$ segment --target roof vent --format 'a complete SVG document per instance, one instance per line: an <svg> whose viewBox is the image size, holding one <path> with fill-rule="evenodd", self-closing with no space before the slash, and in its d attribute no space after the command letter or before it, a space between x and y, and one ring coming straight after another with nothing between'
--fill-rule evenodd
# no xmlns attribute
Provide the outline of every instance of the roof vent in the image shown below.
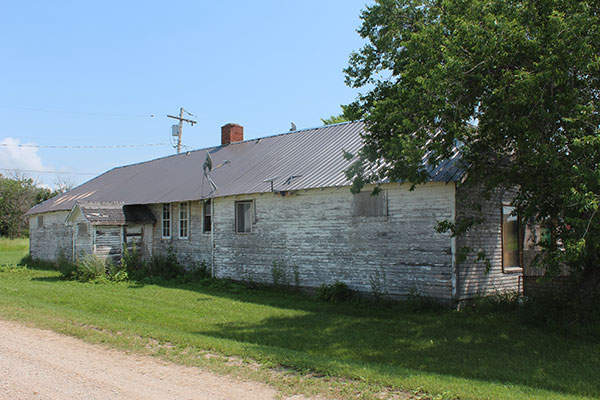
<svg viewBox="0 0 600 400"><path fill-rule="evenodd" d="M221 127L222 135L222 139L221 144L226 145L232 143L239 142L243 141L243 126L233 123L229 123Z"/></svg>

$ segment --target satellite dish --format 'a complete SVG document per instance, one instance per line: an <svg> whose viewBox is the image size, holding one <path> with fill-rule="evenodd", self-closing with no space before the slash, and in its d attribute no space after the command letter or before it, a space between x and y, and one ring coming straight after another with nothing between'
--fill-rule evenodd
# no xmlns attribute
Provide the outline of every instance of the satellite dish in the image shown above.
<svg viewBox="0 0 600 400"><path fill-rule="evenodd" d="M291 126L290 131L296 131L297 129L296 125L292 122L291 121Z"/></svg>
<svg viewBox="0 0 600 400"><path fill-rule="evenodd" d="M206 153L206 157L205 161L203 165L204 173L206 174L212 170L212 164L213 166L212 160L209 153L207 151Z"/></svg>

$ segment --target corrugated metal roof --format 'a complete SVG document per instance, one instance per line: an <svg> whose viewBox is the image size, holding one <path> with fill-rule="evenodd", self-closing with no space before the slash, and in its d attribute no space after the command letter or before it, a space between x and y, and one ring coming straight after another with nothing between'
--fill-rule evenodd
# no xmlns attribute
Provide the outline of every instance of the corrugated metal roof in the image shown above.
<svg viewBox="0 0 600 400"><path fill-rule="evenodd" d="M146 204L196 200L205 198L271 191L271 183L264 180L273 179L274 190L283 191L352 185L343 172L351 164L343 156L344 150L355 154L362 146L361 134L365 128L364 122L358 121L297 131L174 155L141 163L115 168L69 191L51 199L31 209L28 214L71 209L76 201L120 202L124 204ZM429 171L433 181L451 181L459 179L462 174L456 163L459 157L457 152L452 159ZM215 191L203 172L203 166L208 152L212 160L213 168L208 177L217 185Z"/></svg>

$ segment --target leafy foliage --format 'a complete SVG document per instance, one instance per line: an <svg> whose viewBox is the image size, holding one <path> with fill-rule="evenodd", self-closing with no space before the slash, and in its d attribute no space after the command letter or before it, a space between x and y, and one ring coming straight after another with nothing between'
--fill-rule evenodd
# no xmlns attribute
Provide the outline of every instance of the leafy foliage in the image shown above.
<svg viewBox="0 0 600 400"><path fill-rule="evenodd" d="M105 261L94 255L88 255L77 261L75 264L75 268L73 272L73 277L77 280L83 282L88 282L94 280L101 279L106 277L107 266Z"/></svg>
<svg viewBox="0 0 600 400"><path fill-rule="evenodd" d="M159 278L167 280L173 279L182 276L185 272L184 266L179 263L173 248L169 247L165 254L159 254L153 255L146 265L147 266L146 275L148 277L155 278Z"/></svg>
<svg viewBox="0 0 600 400"><path fill-rule="evenodd" d="M123 246L123 252L121 260L121 265L131 279L142 279L147 273L147 265L142 258L140 253L137 248L134 242L130 251L126 245Z"/></svg>
<svg viewBox="0 0 600 400"><path fill-rule="evenodd" d="M63 181L64 186L59 186L59 189L53 190L37 186L33 180L16 174L11 178L4 176L0 173L0 236L6 236L10 238L20 237L24 235L28 232L28 221L24 214L34 205L38 204L71 188Z"/></svg>
<svg viewBox="0 0 600 400"><path fill-rule="evenodd" d="M338 281L334 282L336 283L330 285L324 284L319 287L318 291L317 298L322 301L334 303L340 303L349 301L354 297L352 292L345 283Z"/></svg>
<svg viewBox="0 0 600 400"><path fill-rule="evenodd" d="M540 244L544 250L541 262L555 272L559 265L569 265L590 287L600 283L600 227L598 211L600 202L600 116L598 108L600 97L600 6L599 2L547 0L531 2L510 2L487 0L379 0L363 12L360 34L368 43L352 55L346 73L347 85L367 89L346 111L353 119L364 118L368 128L363 149L348 172L355 182L354 190L359 190L367 182L376 182L386 178L418 184L427 182L428 176L421 163L427 153L429 165L437 166L460 148L464 169L471 181L480 183L487 192L499 188L517 189L513 203L523 220L548 227L552 240Z"/></svg>
<svg viewBox="0 0 600 400"><path fill-rule="evenodd" d="M348 106L341 105L342 111L342 113L338 115L333 115L328 118L321 118L321 122L322 121L324 125L329 125L350 121L351 119L346 115Z"/></svg>

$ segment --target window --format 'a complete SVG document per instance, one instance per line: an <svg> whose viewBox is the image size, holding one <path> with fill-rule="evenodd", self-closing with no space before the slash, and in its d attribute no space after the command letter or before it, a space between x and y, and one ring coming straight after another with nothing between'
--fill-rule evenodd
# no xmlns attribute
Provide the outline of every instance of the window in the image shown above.
<svg viewBox="0 0 600 400"><path fill-rule="evenodd" d="M521 270L521 253L522 247L521 242L520 221L518 216L514 214L514 207L507 205L502 205L502 224L501 228L502 232L502 264L503 272L515 272Z"/></svg>
<svg viewBox="0 0 600 400"><path fill-rule="evenodd" d="M252 233L253 211L253 201L239 201L235 203L235 224L237 233Z"/></svg>
<svg viewBox="0 0 600 400"><path fill-rule="evenodd" d="M171 205L169 204L163 204L162 213L162 238L170 238L171 236Z"/></svg>
<svg viewBox="0 0 600 400"><path fill-rule="evenodd" d="M43 228L44 224L44 222L43 215L41 215L37 217L37 224L38 228Z"/></svg>
<svg viewBox="0 0 600 400"><path fill-rule="evenodd" d="M212 208L211 200L209 199L204 202L203 207L203 232L206 233L210 233L212 229L212 211L211 206Z"/></svg>
<svg viewBox="0 0 600 400"><path fill-rule="evenodd" d="M189 207L187 201L179 204L179 238L183 239L187 239L189 234L188 224L189 218Z"/></svg>
<svg viewBox="0 0 600 400"><path fill-rule="evenodd" d="M77 226L78 237L81 238L86 238L88 234L87 224L83 223L78 223Z"/></svg>
<svg viewBox="0 0 600 400"><path fill-rule="evenodd" d="M371 190L358 193L353 196L352 205L352 217L385 217L388 215L387 208L387 194L385 190L381 190L378 194L373 195Z"/></svg>

